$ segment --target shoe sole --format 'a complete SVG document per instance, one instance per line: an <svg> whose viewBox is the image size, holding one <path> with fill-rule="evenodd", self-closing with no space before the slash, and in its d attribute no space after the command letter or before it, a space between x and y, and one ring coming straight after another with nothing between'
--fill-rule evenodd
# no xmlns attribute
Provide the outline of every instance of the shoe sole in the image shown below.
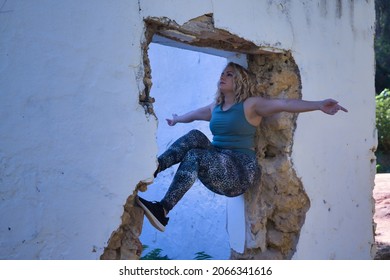
<svg viewBox="0 0 390 280"><path fill-rule="evenodd" d="M137 204L144 210L146 216L151 224L157 229L162 232L166 231L165 230L165 228L152 213L139 199L137 195L136 200Z"/></svg>

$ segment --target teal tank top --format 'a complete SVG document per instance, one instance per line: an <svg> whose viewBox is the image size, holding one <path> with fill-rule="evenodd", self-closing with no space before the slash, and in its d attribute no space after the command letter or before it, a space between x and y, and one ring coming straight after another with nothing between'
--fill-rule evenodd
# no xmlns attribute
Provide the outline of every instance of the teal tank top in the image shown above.
<svg viewBox="0 0 390 280"><path fill-rule="evenodd" d="M247 120L245 116L243 102L234 104L229 110L223 111L221 105L217 105L213 110L209 126L213 135L213 139L212 143L215 147L240 151L249 154L254 154L254 140L256 131L256 127L250 124Z"/></svg>

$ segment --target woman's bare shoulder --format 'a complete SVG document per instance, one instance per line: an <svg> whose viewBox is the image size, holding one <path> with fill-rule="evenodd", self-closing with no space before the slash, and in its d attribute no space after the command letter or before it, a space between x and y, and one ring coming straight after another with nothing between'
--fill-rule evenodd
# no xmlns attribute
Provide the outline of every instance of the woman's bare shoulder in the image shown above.
<svg viewBox="0 0 390 280"><path fill-rule="evenodd" d="M216 106L217 105L215 101L214 101L208 105L209 108L211 112L213 111Z"/></svg>
<svg viewBox="0 0 390 280"><path fill-rule="evenodd" d="M257 96L252 96L254 97L250 97L246 99L244 103L248 103L246 104L250 106L256 106L254 105L261 103L262 101L263 103L265 99L263 97Z"/></svg>

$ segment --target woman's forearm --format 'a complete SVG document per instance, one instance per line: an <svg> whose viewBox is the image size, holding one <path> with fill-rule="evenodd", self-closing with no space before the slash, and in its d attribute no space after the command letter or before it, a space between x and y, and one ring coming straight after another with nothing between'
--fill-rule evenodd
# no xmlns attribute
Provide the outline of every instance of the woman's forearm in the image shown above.
<svg viewBox="0 0 390 280"><path fill-rule="evenodd" d="M189 123L198 120L202 120L209 121L211 117L210 105L203 107L189 112L182 115L173 114L173 118L171 119L167 119L168 125L172 126L176 124L177 123Z"/></svg>
<svg viewBox="0 0 390 280"><path fill-rule="evenodd" d="M327 99L320 101L311 101L292 99L285 99L284 101L286 105L284 110L288 112L296 113L307 112L318 110L320 110L325 113L328 114L332 115L336 113L340 110L346 112L348 112L348 110L342 106L338 104L338 101L331 99Z"/></svg>
<svg viewBox="0 0 390 280"><path fill-rule="evenodd" d="M308 112L310 111L321 110L322 101L310 101L294 99L283 99L282 101L285 103L283 107L284 111L294 113Z"/></svg>
<svg viewBox="0 0 390 280"><path fill-rule="evenodd" d="M197 120L195 111L191 111L182 115L174 115L174 118L173 118L176 123L189 123L194 121Z"/></svg>
<svg viewBox="0 0 390 280"><path fill-rule="evenodd" d="M332 115L336 113L340 110L347 112L349 111L338 104L338 101L331 99L327 99L320 101L309 101L297 99L265 99L260 97L255 99L255 112L260 116L268 116L277 113L282 112L299 113L320 110L325 113Z"/></svg>

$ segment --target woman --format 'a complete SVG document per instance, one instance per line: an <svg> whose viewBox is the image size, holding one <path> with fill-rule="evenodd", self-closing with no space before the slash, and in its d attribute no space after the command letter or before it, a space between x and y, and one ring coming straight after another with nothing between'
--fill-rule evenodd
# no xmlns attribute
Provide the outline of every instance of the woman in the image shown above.
<svg viewBox="0 0 390 280"><path fill-rule="evenodd" d="M230 62L225 68L221 75L218 85L216 99L213 103L180 116L174 114L172 118L167 120L168 125L173 126L179 123L188 123L198 120L209 121L213 139L212 143L201 131L193 130L180 138L169 147L167 151L158 157L158 168L154 174L155 178L158 173L175 164L181 163L169 188L163 199L159 202L150 202L137 196L136 201L144 210L147 217L153 226L163 232L168 222L168 213L191 187L197 178L208 188L215 193L231 197L241 195L250 187L258 184L261 173L256 157L254 140L257 126L259 126L263 117L284 111L288 112L297 113L319 110L332 116L340 110L347 112L337 101L330 99L319 101L308 101L292 99L269 99L257 96L254 80L251 73L240 65Z"/></svg>

